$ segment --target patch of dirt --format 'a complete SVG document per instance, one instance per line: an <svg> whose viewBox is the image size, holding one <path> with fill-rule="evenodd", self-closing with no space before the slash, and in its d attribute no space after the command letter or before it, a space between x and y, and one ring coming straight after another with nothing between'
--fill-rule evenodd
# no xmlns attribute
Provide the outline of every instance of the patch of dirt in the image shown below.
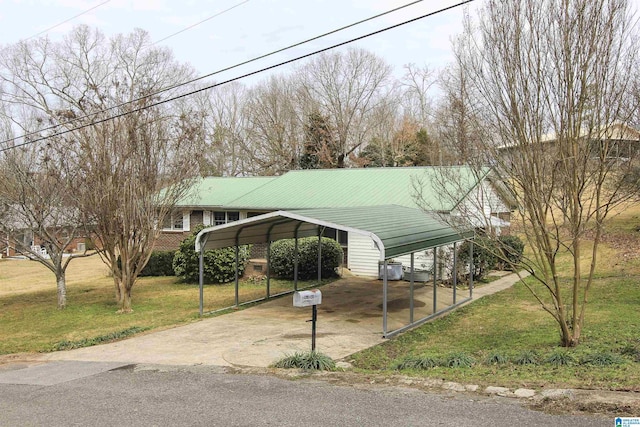
<svg viewBox="0 0 640 427"><path fill-rule="evenodd" d="M40 358L39 354L33 353L16 353L12 354L0 355L0 372L2 371L20 369L44 363Z"/></svg>
<svg viewBox="0 0 640 427"><path fill-rule="evenodd" d="M602 242L618 252L622 260L626 261L640 257L640 232L635 232L633 233L604 233L602 236Z"/></svg>
<svg viewBox="0 0 640 427"><path fill-rule="evenodd" d="M550 399L543 399L538 402L528 405L532 409L554 414L570 414L574 415L589 414L607 415L613 417L634 417L640 414L640 396L634 396L634 393L624 392L610 392L594 390L580 392L580 397L573 399L566 398L554 400ZM607 398L602 396L607 394Z"/></svg>

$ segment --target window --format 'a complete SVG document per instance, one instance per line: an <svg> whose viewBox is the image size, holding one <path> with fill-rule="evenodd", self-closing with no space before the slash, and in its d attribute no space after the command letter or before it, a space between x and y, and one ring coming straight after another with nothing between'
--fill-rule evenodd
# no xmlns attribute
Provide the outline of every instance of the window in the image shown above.
<svg viewBox="0 0 640 427"><path fill-rule="evenodd" d="M342 247L346 247L347 246L348 238L348 234L346 231L338 230L330 228L326 228L323 235L326 237L330 238L337 241Z"/></svg>
<svg viewBox="0 0 640 427"><path fill-rule="evenodd" d="M184 220L182 212L173 212L167 215L164 220L163 225L163 230L182 231L184 228Z"/></svg>
<svg viewBox="0 0 640 427"><path fill-rule="evenodd" d="M231 222L240 220L240 215L238 211L233 211L227 212L221 211L213 212L213 225L215 226L225 224Z"/></svg>
<svg viewBox="0 0 640 427"><path fill-rule="evenodd" d="M213 225L219 225L226 224L226 212L214 212L214 218Z"/></svg>

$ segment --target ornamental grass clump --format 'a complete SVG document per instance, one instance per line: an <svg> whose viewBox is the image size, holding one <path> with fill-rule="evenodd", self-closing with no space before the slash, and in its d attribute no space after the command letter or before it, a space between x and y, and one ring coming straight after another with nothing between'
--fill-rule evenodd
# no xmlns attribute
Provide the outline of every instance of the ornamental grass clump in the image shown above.
<svg viewBox="0 0 640 427"><path fill-rule="evenodd" d="M446 357L445 362L445 366L452 368L469 368L475 363L475 359L469 355L463 352L457 352L453 353Z"/></svg>
<svg viewBox="0 0 640 427"><path fill-rule="evenodd" d="M623 361L621 357L613 353L604 351L606 352L596 352L585 355L581 361L581 364L585 365L598 366L606 366L617 365L623 363Z"/></svg>
<svg viewBox="0 0 640 427"><path fill-rule="evenodd" d="M488 365L502 365L508 363L508 359L504 354L500 353L495 352L497 353L492 353L486 358L485 363Z"/></svg>
<svg viewBox="0 0 640 427"><path fill-rule="evenodd" d="M535 351L531 350L525 350L515 357L514 363L518 365L536 365L539 363L539 359L538 355Z"/></svg>
<svg viewBox="0 0 640 427"><path fill-rule="evenodd" d="M572 354L565 350L556 350L547 357L546 362L552 365L557 366L569 366L575 363L575 359Z"/></svg>
<svg viewBox="0 0 640 427"><path fill-rule="evenodd" d="M315 351L308 352L297 352L291 355L286 356L273 364L272 367L279 368L290 369L295 368L307 370L321 370L332 371L336 369L335 361L325 354Z"/></svg>
<svg viewBox="0 0 640 427"><path fill-rule="evenodd" d="M395 368L396 370L415 369L425 370L433 368L439 366L439 362L436 358L429 356L423 356L421 357L407 357L402 360L396 364Z"/></svg>

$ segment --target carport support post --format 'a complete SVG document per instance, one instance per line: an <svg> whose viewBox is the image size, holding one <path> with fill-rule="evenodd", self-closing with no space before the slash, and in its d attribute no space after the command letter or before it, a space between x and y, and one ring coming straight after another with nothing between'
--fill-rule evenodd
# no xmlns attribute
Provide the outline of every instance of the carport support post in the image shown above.
<svg viewBox="0 0 640 427"><path fill-rule="evenodd" d="M239 245L239 241L238 236L236 236L235 255L235 284L234 282L235 288L235 305L237 309L239 306Z"/></svg>
<svg viewBox="0 0 640 427"><path fill-rule="evenodd" d="M414 252L411 253L410 264L411 262L410 269L411 267L410 274L410 323L411 325L414 321Z"/></svg>
<svg viewBox="0 0 640 427"><path fill-rule="evenodd" d="M266 290L266 298L268 299L270 296L270 263L271 245L270 232L269 235L267 239L267 255L266 253L267 261L267 271Z"/></svg>
<svg viewBox="0 0 640 427"><path fill-rule="evenodd" d="M469 267L470 274L469 275L469 297L472 298L473 296L473 268L474 264L473 259L473 242L474 241L470 240L469 251L469 258L470 262Z"/></svg>
<svg viewBox="0 0 640 427"><path fill-rule="evenodd" d="M203 244L201 244L199 256L199 316L202 317L203 315L203 285L204 263L204 244L206 244L206 240Z"/></svg>
<svg viewBox="0 0 640 427"><path fill-rule="evenodd" d="M437 249L435 246L433 249L433 309L432 314L435 314L437 310L437 287L436 283L437 279Z"/></svg>
<svg viewBox="0 0 640 427"><path fill-rule="evenodd" d="M388 278L387 269L388 263L387 259L384 259L383 266L383 337L386 337L387 333L387 304L388 282Z"/></svg>
<svg viewBox="0 0 640 427"><path fill-rule="evenodd" d="M457 244L455 241L453 244L453 276L452 280L453 290L453 304L456 304L457 292Z"/></svg>
<svg viewBox="0 0 640 427"><path fill-rule="evenodd" d="M321 282L321 264L322 258L321 260L322 254L322 235L324 231L324 227L322 227L318 226L318 276L317 274L318 280L318 286L320 286Z"/></svg>
<svg viewBox="0 0 640 427"><path fill-rule="evenodd" d="M298 223L298 224L295 229L294 253L294 290L297 291L298 289L298 278L299 258L299 248L298 235L299 227L300 227L302 223Z"/></svg>

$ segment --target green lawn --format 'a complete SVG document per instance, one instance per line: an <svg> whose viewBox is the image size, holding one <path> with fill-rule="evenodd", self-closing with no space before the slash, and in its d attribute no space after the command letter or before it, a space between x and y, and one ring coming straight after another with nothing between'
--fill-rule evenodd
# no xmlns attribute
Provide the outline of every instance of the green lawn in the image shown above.
<svg viewBox="0 0 640 427"><path fill-rule="evenodd" d="M409 369L408 373L460 382L517 387L543 387L552 386L633 390L640 391L640 360L634 360L640 353L640 295L639 276L601 280L594 290L585 328L583 343L576 349L568 350L576 361L572 366L557 367L545 362L552 353L559 350L559 336L554 321L534 303L528 290L521 284L495 295L486 297L449 315L353 356L357 368L367 371L378 371L398 372L393 368L407 357L445 360L456 353L464 352L476 361L471 368L436 367L424 370ZM603 367L580 364L579 362L589 356L611 353L618 357L621 364ZM528 350L536 351L539 361L539 365L518 365L512 361ZM497 353L511 362L498 365L486 364L486 360ZM631 353L633 348L636 352L635 356Z"/></svg>
<svg viewBox="0 0 640 427"><path fill-rule="evenodd" d="M180 283L175 277L152 277L142 278L134 285L132 296L133 314L116 314L118 307L115 301L112 279L106 276L100 260L95 258L73 260L68 275L68 306L63 310L56 309L55 278L36 262L0 260L0 292L0 315L0 354L49 351L68 343L85 344L96 338L100 341L106 339L108 335L123 336L148 330L169 327L198 320L199 294L197 285ZM234 284L205 286L204 301L204 312L234 305ZM241 301L249 301L266 295L264 281L242 281L241 286ZM271 294L291 289L291 281L271 280ZM30 292L18 282L26 282L36 291ZM301 282L300 287L314 284ZM16 289L10 293L5 289Z"/></svg>

